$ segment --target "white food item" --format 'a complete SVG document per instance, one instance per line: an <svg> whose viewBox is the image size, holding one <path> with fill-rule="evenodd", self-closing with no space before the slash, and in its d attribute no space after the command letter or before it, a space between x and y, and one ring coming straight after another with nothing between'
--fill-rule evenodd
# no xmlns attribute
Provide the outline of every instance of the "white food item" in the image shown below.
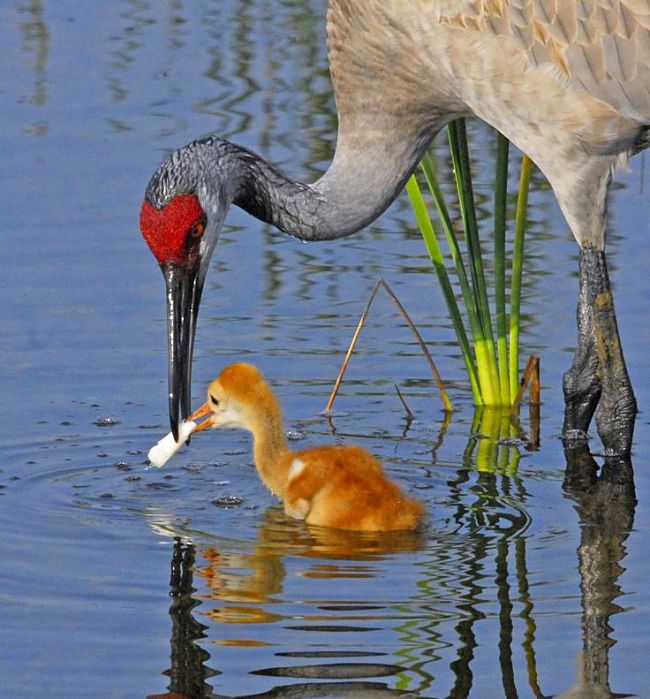
<svg viewBox="0 0 650 699"><path fill-rule="evenodd" d="M162 467L176 452L180 448L197 426L197 423L193 421L184 421L179 424L179 442L175 441L172 432L168 433L165 437L158 441L148 452L148 458L152 465L156 467Z"/></svg>

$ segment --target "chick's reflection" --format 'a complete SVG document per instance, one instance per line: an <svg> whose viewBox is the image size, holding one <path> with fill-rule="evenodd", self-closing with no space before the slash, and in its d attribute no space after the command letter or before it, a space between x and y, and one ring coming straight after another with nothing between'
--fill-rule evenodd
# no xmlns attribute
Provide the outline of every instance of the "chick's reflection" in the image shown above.
<svg viewBox="0 0 650 699"><path fill-rule="evenodd" d="M268 509L258 533L253 552L221 551L215 547L207 547L200 552L203 562L197 566L196 572L210 591L206 598L230 604L210 610L209 617L225 623L255 623L276 621L278 617L267 610L260 608L233 606L239 603L267 603L282 592L286 574L285 557L292 556L314 559L314 564L302 573L302 577L331 578L369 576L368 567L362 564L357 571L349 563L359 562L364 564L383 555L415 551L422 547L422 534L414 532L357 532L310 526L287 518L279 506Z"/></svg>

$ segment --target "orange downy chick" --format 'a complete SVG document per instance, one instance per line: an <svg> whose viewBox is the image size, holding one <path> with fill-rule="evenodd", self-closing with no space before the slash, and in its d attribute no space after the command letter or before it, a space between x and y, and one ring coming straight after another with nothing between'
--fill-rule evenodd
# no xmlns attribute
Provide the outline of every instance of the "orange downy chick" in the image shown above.
<svg viewBox="0 0 650 699"><path fill-rule="evenodd" d="M261 479L271 491L282 499L286 513L309 524L357 531L391 531L416 529L425 515L425 508L421 503L406 496L398 486L386 477L379 462L368 452L359 446L327 446L295 451L289 449L285 434L280 407L271 389L258 369L248 363L236 363L225 368L209 388L207 401L190 419L207 415L211 416L198 426L199 431L208 427L238 427L252 432L255 465Z"/></svg>

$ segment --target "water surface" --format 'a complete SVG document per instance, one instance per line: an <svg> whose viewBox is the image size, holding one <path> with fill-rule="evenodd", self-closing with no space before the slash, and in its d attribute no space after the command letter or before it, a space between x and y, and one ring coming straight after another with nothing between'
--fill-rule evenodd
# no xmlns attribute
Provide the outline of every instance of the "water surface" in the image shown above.
<svg viewBox="0 0 650 699"><path fill-rule="evenodd" d="M648 359L647 199L643 157L619 178L611 203L610 260L627 358L640 405L633 458L634 474L620 470L597 485L587 454L565 456L558 439L562 417L561 377L575 346L576 251L547 186L538 177L533 195L526 269L524 351L541 355L543 383L540 448L530 449L530 424L524 414L524 440L499 445L482 438L490 423L473 426L474 414L448 318L405 196L370 228L345 241L309 246L275 233L237 210L231 212L208 279L197 338L194 399L225 364L242 358L256 363L275 385L296 445L357 442L379 455L392 476L429 506L430 523L421 536L357 537L312 529L286 518L254 474L248 436L237 432L202 435L162 470L146 470L146 451L167 430L163 280L137 230L138 211L149 174L168 149L214 131L261 152L296 176L313 180L325 169L333 151L337 120L325 62L323 2L286 0L148 3L122 0L100 6L11 0L0 7L1 201L3 277L0 334L3 436L0 446L0 686L7 697L141 697L171 692L188 696L317 696L542 697L582 688L582 696L647 695L648 561ZM458 410L447 424L425 361L399 314L384 295L376 303L330 418L321 413L367 295L380 276L389 282L409 310L447 378ZM486 129L472 129L485 215L489 212L492 142ZM407 421L393 384L399 384L416 419Z"/></svg>

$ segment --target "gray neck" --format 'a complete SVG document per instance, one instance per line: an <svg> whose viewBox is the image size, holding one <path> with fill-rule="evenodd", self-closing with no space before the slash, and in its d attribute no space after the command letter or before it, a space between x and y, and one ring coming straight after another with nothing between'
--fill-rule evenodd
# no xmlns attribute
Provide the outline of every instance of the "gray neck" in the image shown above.
<svg viewBox="0 0 650 699"><path fill-rule="evenodd" d="M335 239L353 234L377 218L394 200L417 165L432 137L430 133L419 137L397 141L376 139L372 144L370 139L351 147L339 133L339 141L333 161L327 172L313 186L291 180L279 170L251 151L216 137L194 142L178 153L192 149L193 175L223 203L228 200L260 219L295 237L306 241Z"/></svg>

